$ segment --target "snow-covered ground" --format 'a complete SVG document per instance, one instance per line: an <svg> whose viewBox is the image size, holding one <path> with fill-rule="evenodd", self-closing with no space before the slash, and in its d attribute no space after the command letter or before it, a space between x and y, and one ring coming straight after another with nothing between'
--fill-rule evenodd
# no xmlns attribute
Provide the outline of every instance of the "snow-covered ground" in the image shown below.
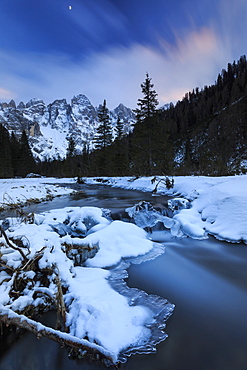
<svg viewBox="0 0 247 370"><path fill-rule="evenodd" d="M182 176L174 177L174 187L168 190L163 181L158 184L159 180L152 182L153 177L142 177L134 180L133 178L103 178L104 183L112 186L145 191L153 191L157 184L157 193L177 197L185 198L191 202L191 208L180 209L174 216L173 219L179 222L178 237L182 233L190 237L200 239L207 238L209 234L213 235L218 239L233 242L243 242L247 243L247 175L242 175L238 176L216 177L206 177ZM94 178L89 178L86 183L98 183Z"/></svg>
<svg viewBox="0 0 247 370"><path fill-rule="evenodd" d="M54 273L49 278L50 284L43 287L35 271L26 271L22 256L18 250L13 250L6 244L3 235L0 239L0 257L9 268L0 270L0 313L7 312L10 316L29 305L37 306L43 303L45 298L38 297L34 294L37 290L51 297L56 297L58 288L54 281L59 273L62 285L66 288L64 299L66 307L66 322L71 336L85 340L89 346L96 344L112 356L113 361L117 361L124 351L132 347L140 349L151 340L152 332L151 328L154 324L156 315L154 310L144 304L135 304L112 288L110 283L111 269L119 264L123 258L136 257L153 251L154 245L144 230L136 225L119 221L111 221L105 211L95 207L68 207L63 209L49 211L34 216L31 224L12 218L3 225L9 238L21 241L24 247L23 252L29 260L39 255L39 269L53 269ZM231 177L174 177L174 188L167 189L164 181L159 178L144 177L139 179L127 178L101 178L104 184L127 189L136 189L144 191L153 191L156 186L157 194L164 194L177 198L169 203L173 213L173 219L163 215L157 216L174 238L186 236L203 240L210 234L219 239L235 242L247 242L247 175ZM29 199L46 199L46 197L69 193L72 189L65 189L54 183L74 183L75 179L33 178L31 179L18 179L0 180L0 201L3 207L6 199L16 202L23 202ZM18 299L9 294L15 279L11 271L22 266L22 279L28 282ZM95 250L82 266L77 264L77 256L84 249ZM164 301L165 318L170 316L174 306ZM86 184L99 184L99 180L94 178L86 178ZM135 215L133 207L129 212ZM155 212L150 219L155 220ZM163 340L167 336L163 332Z"/></svg>
<svg viewBox="0 0 247 370"><path fill-rule="evenodd" d="M74 190L60 186L58 185L64 182L69 183L73 183L76 181L73 179L67 179L45 178L18 178L16 179L0 179L0 209L8 208L15 204L19 204L21 205L30 202L42 201L51 199L52 197L62 195L69 194Z"/></svg>
<svg viewBox="0 0 247 370"><path fill-rule="evenodd" d="M134 350L141 352L145 347L147 353L152 351L153 345L145 346L150 342L155 344L168 336L164 331L164 318L168 318L173 310L174 306L165 300L160 299L158 310L155 304L135 303L133 297L127 297L114 290L109 282L111 275L111 270L105 269L118 264L122 258L144 255L154 248L154 243L148 239L146 231L131 223L108 220L101 209L94 207L68 207L63 209L55 210L36 215L31 224L22 222L12 218L7 219L9 223L6 228L6 221L2 225L13 245L23 245L23 251L29 261L38 260L38 268L30 270L30 262L23 261L23 257L18 250L11 249L5 242L4 235L0 239L0 247L1 265L8 267L0 270L0 314L7 314L10 318L15 316L14 312L20 312L27 307L34 306L47 305L46 296L51 297L55 302L58 293L57 276L59 276L62 285L66 292L63 297L66 307L66 325L69 330L70 340L84 340L83 344L93 348L97 343L101 353L105 353L115 362L125 358L122 352ZM87 250L99 249L97 253L86 260L84 266L77 266L79 253L83 254L83 248ZM21 274L22 285L26 283L25 287L17 298L11 296L10 292L14 287L19 274ZM49 283L43 286L40 278L43 270L45 274L49 271ZM160 337L154 339L152 333L153 327L156 333L161 323ZM156 321L158 314L162 316L163 322ZM29 266L27 272L24 266Z"/></svg>

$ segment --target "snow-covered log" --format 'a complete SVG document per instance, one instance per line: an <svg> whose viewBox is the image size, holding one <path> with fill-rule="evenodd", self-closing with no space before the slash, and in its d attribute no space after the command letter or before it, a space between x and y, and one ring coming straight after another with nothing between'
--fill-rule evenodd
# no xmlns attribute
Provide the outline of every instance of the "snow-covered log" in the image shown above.
<svg viewBox="0 0 247 370"><path fill-rule="evenodd" d="M107 359L113 363L117 362L116 356L101 346L83 339L78 338L67 333L62 332L58 330L53 329L33 320L29 319L24 315L20 315L16 313L11 309L7 308L0 304L0 322L4 323L6 326L13 325L17 326L19 328L27 330L31 332L36 335L38 339L42 337L45 337L54 341L58 343L62 346L66 345L67 346L78 350L84 354L93 355L97 359L103 358Z"/></svg>

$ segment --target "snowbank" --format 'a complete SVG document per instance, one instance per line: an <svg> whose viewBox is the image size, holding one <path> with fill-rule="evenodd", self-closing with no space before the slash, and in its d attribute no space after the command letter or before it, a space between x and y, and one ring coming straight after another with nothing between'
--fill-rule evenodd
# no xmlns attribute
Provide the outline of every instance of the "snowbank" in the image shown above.
<svg viewBox="0 0 247 370"><path fill-rule="evenodd" d="M180 176L174 177L174 188L167 189L164 181L158 182L163 177L160 177L153 182L153 177L142 177L136 179L132 177L98 178L86 178L84 179L87 184L105 184L114 187L152 192L157 184L157 193L167 195L173 197L183 197L191 202L191 208L187 209L182 209L174 215L175 231L173 226L172 231L173 235L179 236L183 234L191 237L200 239L207 238L209 234L213 234L216 238L233 242L247 241L247 175L220 177L190 176ZM67 194L73 190L59 186L59 183L76 183L74 178L65 179L47 178L29 178L27 179L0 179L0 207L6 207L10 203L22 203L28 200L41 200L58 195Z"/></svg>
<svg viewBox="0 0 247 370"><path fill-rule="evenodd" d="M51 199L55 196L58 196L72 193L72 189L67 188L59 186L59 183L73 183L76 181L73 179L39 178L21 178L19 179L0 179L0 209L4 209L12 206L16 204L24 204L30 202L35 202L47 200Z"/></svg>
<svg viewBox="0 0 247 370"><path fill-rule="evenodd" d="M182 176L174 177L174 188L167 189L164 182L160 182L157 188L157 193L175 197L179 196L191 201L191 208L181 210L175 214L173 219L179 222L180 226L177 235L183 234L193 238L202 239L207 238L209 233L219 239L234 242L247 242L247 175L239 175L241 176L217 177L208 177L202 176L198 177L190 176ZM148 191L153 191L158 181L152 182L153 177L143 177L136 179L126 177L121 178L103 178L104 183L116 187L135 190ZM100 183L95 178L86 179L87 183Z"/></svg>

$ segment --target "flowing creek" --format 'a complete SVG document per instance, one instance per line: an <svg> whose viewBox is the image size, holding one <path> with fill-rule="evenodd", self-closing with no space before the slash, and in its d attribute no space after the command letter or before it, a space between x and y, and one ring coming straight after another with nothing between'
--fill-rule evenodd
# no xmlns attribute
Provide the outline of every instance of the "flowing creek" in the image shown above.
<svg viewBox="0 0 247 370"><path fill-rule="evenodd" d="M128 286L138 288L150 294L154 294L166 298L176 306L173 314L168 320L166 330L169 337L158 345L156 354L130 356L127 363L120 365L121 369L132 370L136 369L149 370L247 370L247 322L246 318L247 306L247 246L242 244L232 244L218 241L213 238L201 241L186 238L180 239L171 238L169 234L158 230L151 235L152 239L163 243L166 248L165 253L153 260L138 264L131 265L128 270L129 277L126 282ZM103 365L86 361L70 360L65 349L45 338L38 339L32 334L26 333L18 340L10 344L11 338L5 338L0 341L0 370L45 369L59 370L76 369L105 369ZM161 196L152 196L152 194L111 188L103 186L93 186L81 185L77 187L81 190L78 194L59 197L51 201L32 206L30 210L38 213L52 209L61 208L69 206L94 206L111 209L112 213L118 213L142 200L152 203L164 203L168 198Z"/></svg>

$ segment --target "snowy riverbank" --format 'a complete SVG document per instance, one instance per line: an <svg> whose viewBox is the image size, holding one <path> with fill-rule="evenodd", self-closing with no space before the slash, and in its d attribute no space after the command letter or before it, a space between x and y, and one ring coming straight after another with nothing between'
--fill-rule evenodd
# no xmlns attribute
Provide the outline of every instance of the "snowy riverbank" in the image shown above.
<svg viewBox="0 0 247 370"><path fill-rule="evenodd" d="M147 353L154 351L156 344L168 337L164 331L165 322L172 313L174 306L165 299L150 296L135 289L127 289L122 279L128 277L125 269L129 264L120 265L123 258L134 258L149 253L153 256L164 252L163 246L157 247L157 252L153 252L154 244L148 237L146 232L134 224L110 220L107 212L95 207L68 207L66 208L35 214L29 219L9 217L1 223L0 252L0 319L4 322L29 329L39 336L44 335L58 339L62 343L66 341L73 345L81 345L83 355L96 351L114 362L125 361L127 356L137 351ZM20 203L27 199L43 199L46 193L53 195L63 194L72 191L52 184L59 182L68 183L75 182L71 179L17 179L15 180L2 180L2 198L7 191L13 202ZM66 332L45 327L29 320L26 316L32 316L32 313L55 308L59 309ZM111 287L117 282L121 289L121 293Z"/></svg>
<svg viewBox="0 0 247 370"><path fill-rule="evenodd" d="M28 203L32 203L44 201L52 199L53 197L62 195L69 194L73 191L72 189L60 186L58 185L64 182L69 183L73 183L76 181L73 179L67 179L45 178L17 178L15 179L0 179L0 209L5 209L10 207L16 204L22 205Z"/></svg>
<svg viewBox="0 0 247 370"><path fill-rule="evenodd" d="M174 177L174 187L168 190L163 182L160 183L157 188L157 193L177 197L185 198L191 202L191 209L181 209L173 218L180 223L180 231L191 238L202 239L207 238L208 234L214 235L217 239L229 241L234 243L243 241L247 244L247 175L239 176L217 177L208 177L202 176L198 177L190 176L182 176ZM143 177L136 179L124 177L126 178L103 178L104 183L116 187L121 187L127 189L146 191L153 191L158 181L152 182L153 177ZM89 178L85 182L92 184L99 183L97 179Z"/></svg>
<svg viewBox="0 0 247 370"><path fill-rule="evenodd" d="M191 201L191 209L182 209L174 216L174 220L178 221L180 225L180 232L193 238L201 239L205 238L210 234L215 236L216 238L233 242L247 241L247 175L240 176L218 177L206 177L182 176L174 177L174 187L168 190L163 182L160 182L157 187L157 194L162 194L174 197L181 197ZM13 203L20 203L42 201L57 196L72 193L72 189L59 186L59 184L75 184L76 178L26 178L24 179L0 179L0 207L4 208ZM136 179L132 177L117 177L113 178L106 177L102 178L84 178L85 184L103 184L126 189L139 190L146 192L152 192L159 181L152 182L153 177L143 177Z"/></svg>
<svg viewBox="0 0 247 370"><path fill-rule="evenodd" d="M150 306L149 296L145 296L146 302L133 298L131 291L128 297L114 290L111 285L112 274L120 273L120 280L126 276L120 266L123 258L134 258L152 252L154 245L144 230L131 223L110 220L106 211L95 207L69 207L34 215L30 221L12 218L8 218L2 225L8 239L2 235L0 239L0 317L24 320L17 314L43 307L52 307L63 290L62 300L64 307L65 326L73 341L82 340L86 348L93 349L96 344L99 352L111 358L113 362L122 361L131 353L137 351L142 352L154 350L156 343L166 338L164 330L166 320L172 313L174 306L161 297L155 297ZM157 194L162 194L186 200L179 209L174 209L173 219L163 215L158 216L171 233L171 238L186 236L198 239L206 239L210 233L217 238L233 242L247 241L247 176L217 178L207 177L174 177L174 188L168 189L160 179L146 178L90 178L84 179L86 184L102 184L128 189L152 192L156 186ZM3 209L5 200L20 204L30 201L46 200L53 196L71 193L69 185L75 183L75 179L34 178L30 179L0 179L0 199ZM19 282L20 278L22 291L14 296L13 291ZM58 186L63 183L69 184L67 188ZM56 335L64 337L63 333L56 331ZM161 246L157 253L162 253L164 248ZM50 278L42 279L43 273ZM158 337L152 337L158 331ZM161 314L161 321L156 320ZM51 330L46 328L47 334Z"/></svg>

